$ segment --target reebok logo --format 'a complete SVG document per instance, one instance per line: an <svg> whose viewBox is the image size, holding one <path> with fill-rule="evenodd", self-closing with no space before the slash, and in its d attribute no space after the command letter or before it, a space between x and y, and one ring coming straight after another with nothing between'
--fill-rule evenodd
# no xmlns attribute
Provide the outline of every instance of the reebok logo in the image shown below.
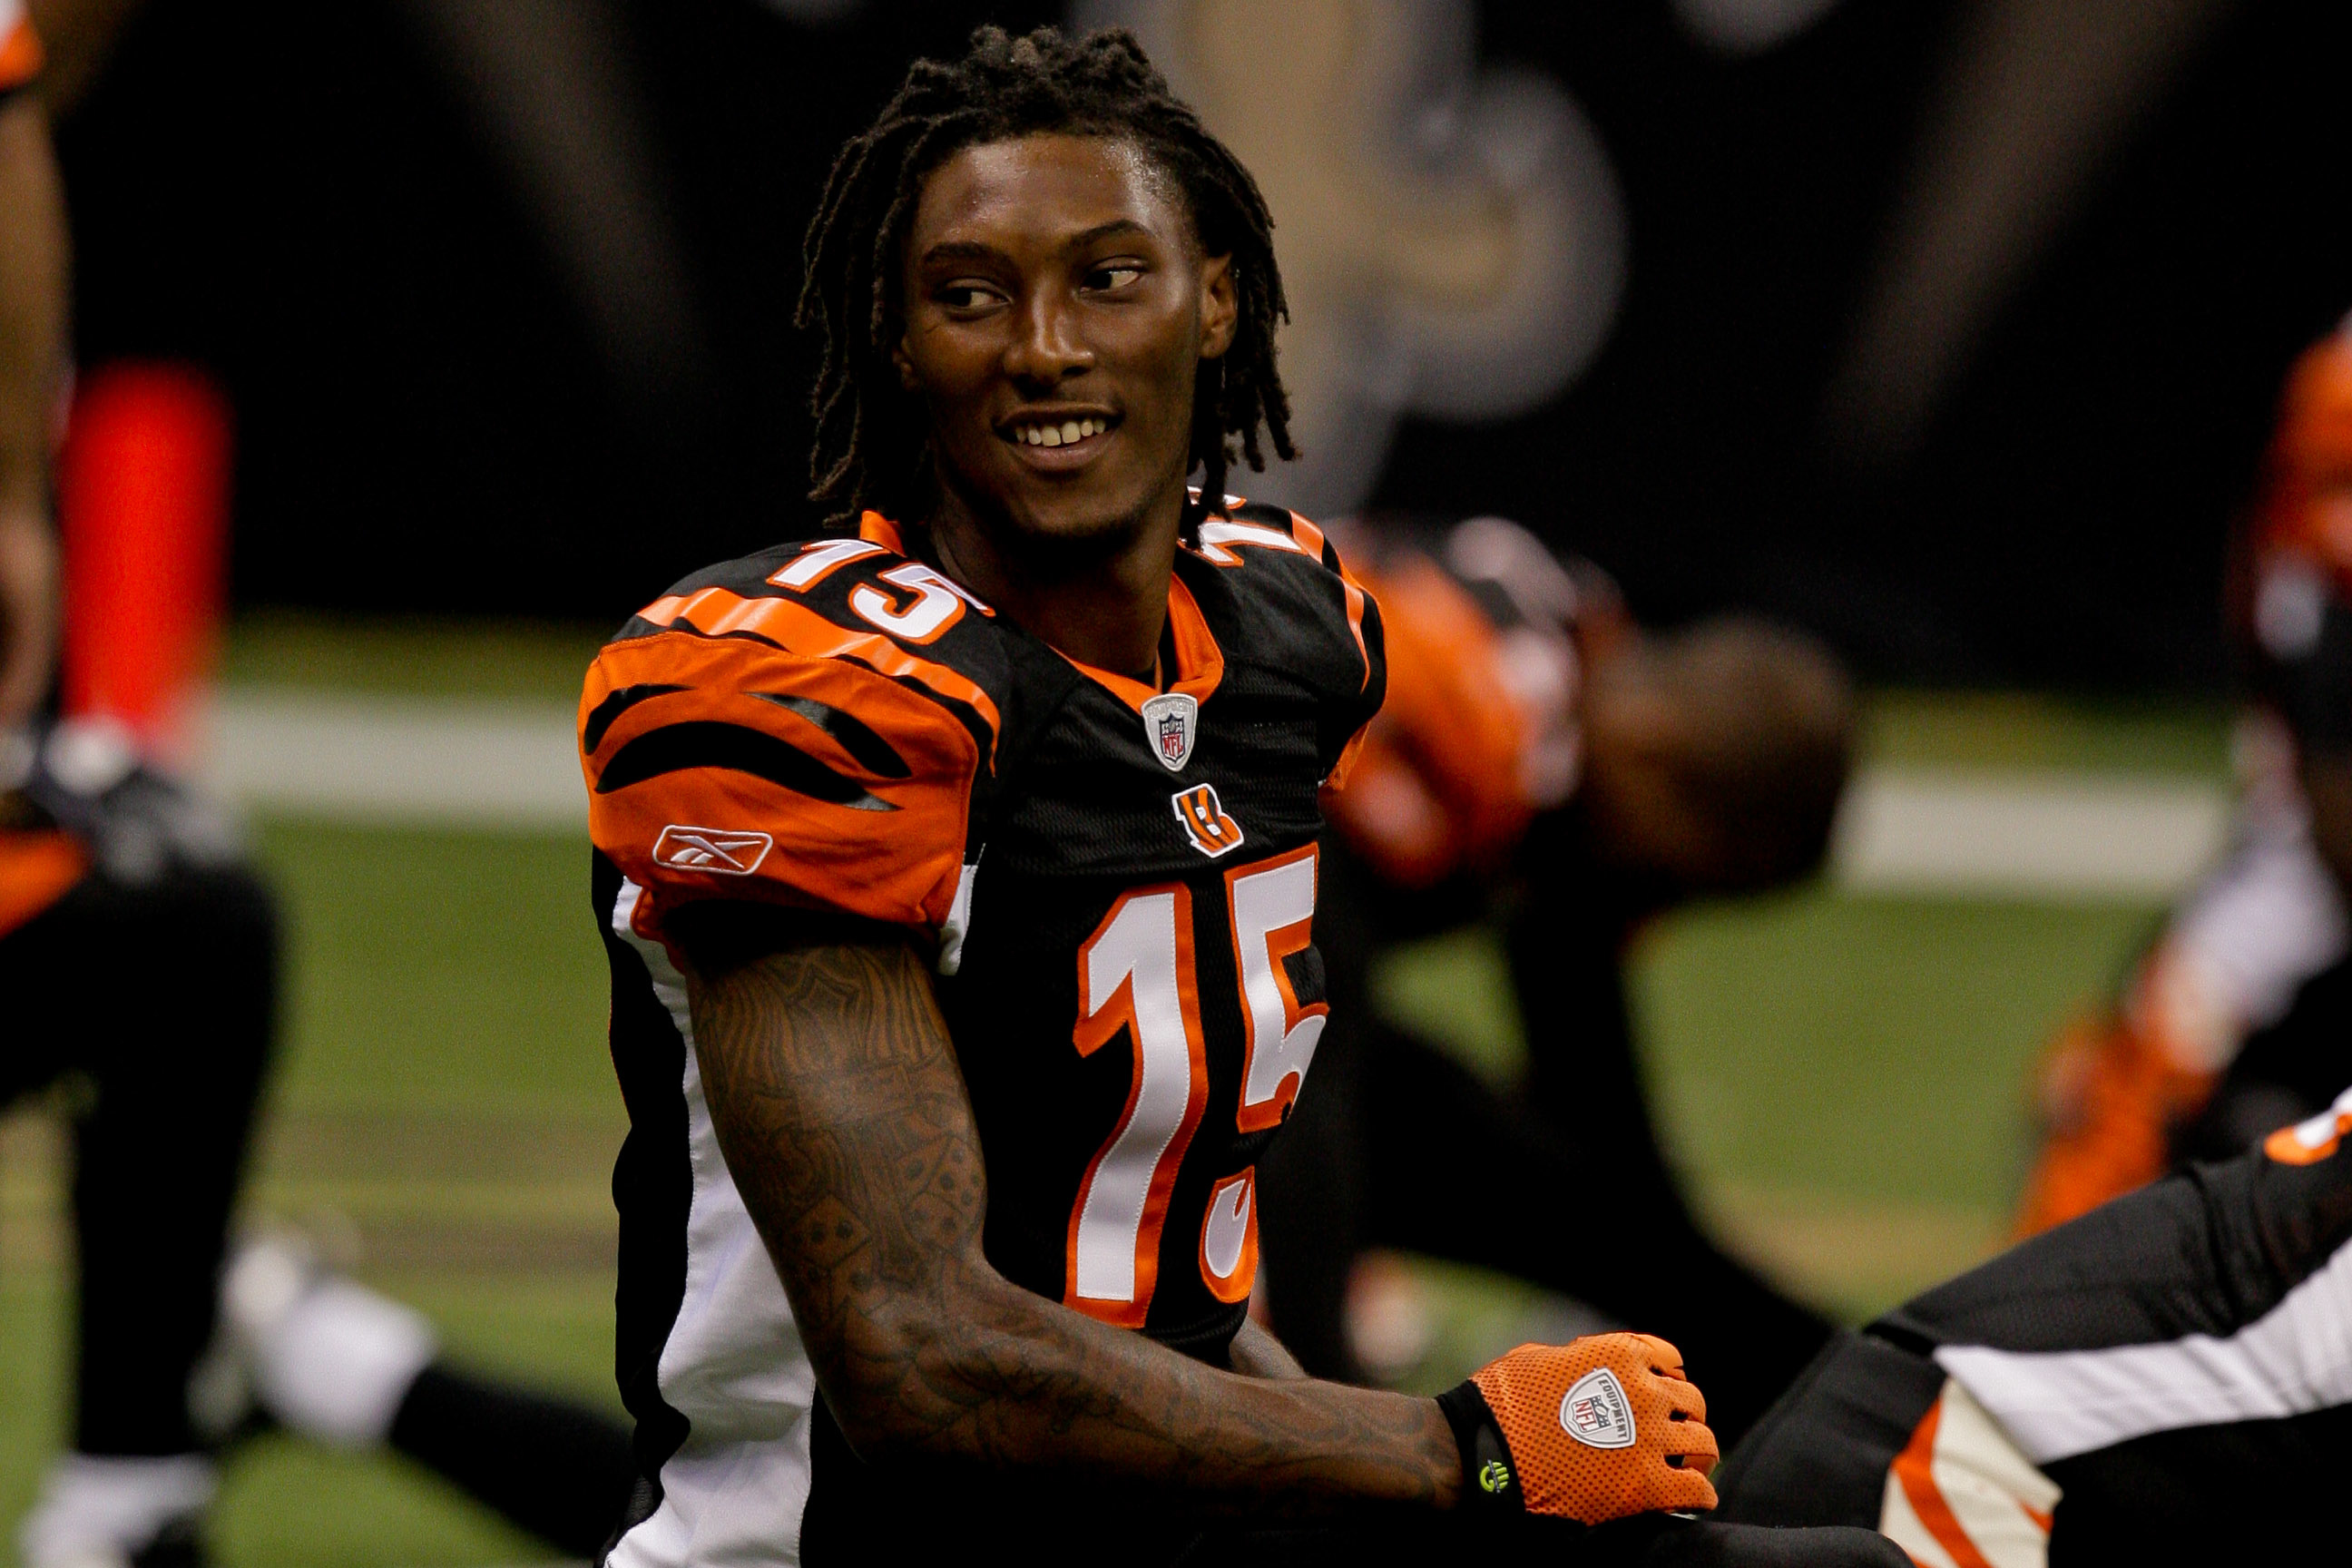
<svg viewBox="0 0 2352 1568"><path fill-rule="evenodd" d="M657 864L675 870L699 871L730 876L748 876L756 870L772 847L772 837L765 832L732 830L678 825L665 826L654 847L652 856Z"/></svg>
<svg viewBox="0 0 2352 1568"><path fill-rule="evenodd" d="M1563 1398L1559 1418L1563 1430L1580 1443L1601 1449L1622 1449L1635 1443L1635 1425L1622 1386L1608 1369L1596 1369L1579 1380Z"/></svg>

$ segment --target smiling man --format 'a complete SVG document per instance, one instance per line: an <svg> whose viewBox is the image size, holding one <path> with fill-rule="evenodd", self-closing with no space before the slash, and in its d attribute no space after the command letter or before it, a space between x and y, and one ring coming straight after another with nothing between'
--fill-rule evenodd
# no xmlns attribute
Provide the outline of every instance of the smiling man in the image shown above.
<svg viewBox="0 0 2352 1568"><path fill-rule="evenodd" d="M960 63L919 62L876 124L844 150L811 233L802 318L824 335L813 500L834 509L833 531L698 574L642 610L596 660L580 710L602 918L614 974L613 1052L634 1122L614 1181L623 1217L618 1364L644 1480L609 1559L625 1564L934 1560L985 1543L1045 1560L1368 1556L1483 1519L1592 1561L1897 1561L1876 1538L1654 1523L1580 1532L1567 1523L1709 1507L1714 1441L1672 1346L1631 1333L1515 1352L1437 1401L1309 1381L1245 1312L1256 1263L1255 1168L1307 1081L1327 1007L1310 927L1318 899L1318 790L1339 781L1383 691L1381 616L1316 528L1287 512L1221 500L1229 463L1290 452L1272 335L1285 306L1257 189L1124 36L985 31Z"/></svg>

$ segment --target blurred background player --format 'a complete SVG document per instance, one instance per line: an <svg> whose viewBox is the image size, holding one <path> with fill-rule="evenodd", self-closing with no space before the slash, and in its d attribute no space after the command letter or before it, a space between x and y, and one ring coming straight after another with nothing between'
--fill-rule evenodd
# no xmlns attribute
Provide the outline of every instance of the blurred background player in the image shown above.
<svg viewBox="0 0 2352 1568"><path fill-rule="evenodd" d="M2326 1526L2287 1477L2341 1473L2352 1455L2352 1089L2318 1112L2228 1162L2198 1163L2034 1237L1836 1341L1717 1472L1727 1518L1761 1523L1850 1524L1880 1530L1922 1564L2022 1568L2126 1562L2278 1562L2296 1558Z"/></svg>
<svg viewBox="0 0 2352 1568"><path fill-rule="evenodd" d="M2223 1158L2254 1145L2276 1127L2315 1114L2352 1073L2352 940L2344 891L2352 885L2352 322L2306 350L2287 378L2259 491L2246 519L2231 595L2253 701L2237 733L2242 790L2231 852L2176 910L2138 960L2116 1004L2063 1035L2045 1068L2042 1099L2048 1131L2019 1215L2020 1234L2034 1234L2148 1182L2189 1158Z"/></svg>
<svg viewBox="0 0 2352 1568"><path fill-rule="evenodd" d="M1610 579L1586 561L1562 562L1517 524L1484 516L1446 526L1391 519L1335 530L1391 627L1391 686L1347 792L1330 798L1326 901L1318 930L1334 999L1314 1081L1267 1169L1263 1212L1268 1307L1286 1342L1318 1375L1362 1378L1346 1328L1349 1269L1366 1247L1393 1247L1476 1264L1566 1292L1616 1320L1656 1324L1706 1376L1711 1422L1735 1438L1816 1353L1832 1326L1716 1247L1685 1205L1647 1105L1621 966L1643 922L1688 900L1784 885L1819 868L1851 755L1853 698L1834 659L1812 638L1752 620L1722 619L1654 637L1634 626ZM1500 926L1527 1046L1526 1079L1514 1097L1499 1097L1445 1051L1381 1016L1371 995L1373 968L1402 942L1483 921ZM1612 1201L1560 1212L1535 1198L1604 1180Z"/></svg>
<svg viewBox="0 0 2352 1568"><path fill-rule="evenodd" d="M1718 1473L1727 1518L1870 1524L1926 1563L2048 1563L2274 1557L2302 1546L2312 1521L2293 1504L2247 1507L2285 1472L2330 1474L2352 1459L2351 1389L2341 1350L2352 1330L2352 1018L2345 889L2352 884L2352 339L2343 328L2306 351L2292 369L2231 584L2254 704L2237 734L2242 792L2231 852L2168 917L2113 1007L2063 1035L2044 1071L2047 1134L2018 1219L2024 1244L1837 1341Z"/></svg>
<svg viewBox="0 0 2352 1568"><path fill-rule="evenodd" d="M202 377L167 366L111 367L79 390L60 478L67 549L51 524L49 449L64 389L67 233L37 79L44 55L20 0L0 0L0 1104L63 1082L72 1121L72 1203L79 1275L71 1450L53 1464L17 1541L27 1568L199 1562L201 1521L218 1486L214 1447L258 1404L261 1415L330 1443L399 1447L470 1490L491 1487L508 1517L576 1553L599 1545L626 1487L627 1458L588 1417L438 1364L435 1337L419 1315L318 1272L283 1243L249 1247L228 1282L236 1331L210 1355L226 1234L275 1039L279 954L276 908L225 816L146 759L181 752L217 624L228 463L226 409ZM121 8L61 6L55 11L81 56L100 49ZM60 618L66 645L62 722L55 715Z"/></svg>
<svg viewBox="0 0 2352 1568"><path fill-rule="evenodd" d="M71 1075L74 1083L72 1206L80 1276L72 1451L55 1464L19 1542L28 1563L187 1561L190 1524L210 1500L215 1479L189 1418L190 1373L212 1333L215 1274L272 1031L276 928L268 896L238 864L220 822L139 763L120 731L56 728L36 721L50 690L57 619L58 554L49 521L49 442L62 381L66 237L43 107L32 88L42 53L19 0L0 5L0 988L9 1013L0 1041L0 1100L11 1100Z"/></svg>

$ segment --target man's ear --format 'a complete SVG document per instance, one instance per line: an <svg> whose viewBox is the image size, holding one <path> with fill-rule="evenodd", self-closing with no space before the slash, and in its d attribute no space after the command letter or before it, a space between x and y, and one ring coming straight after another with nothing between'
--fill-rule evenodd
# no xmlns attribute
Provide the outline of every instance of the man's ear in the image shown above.
<svg viewBox="0 0 2352 1568"><path fill-rule="evenodd" d="M1232 346L1237 327L1238 301L1231 255L1205 258L1202 264L1202 359L1221 358Z"/></svg>
<svg viewBox="0 0 2352 1568"><path fill-rule="evenodd" d="M910 393L919 391L919 384L903 334L891 352L891 359L898 372L903 388Z"/></svg>

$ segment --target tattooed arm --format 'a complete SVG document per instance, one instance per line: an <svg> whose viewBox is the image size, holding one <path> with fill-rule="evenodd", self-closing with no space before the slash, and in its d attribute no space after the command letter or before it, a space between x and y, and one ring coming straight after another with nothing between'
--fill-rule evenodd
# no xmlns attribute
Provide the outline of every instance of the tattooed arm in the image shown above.
<svg viewBox="0 0 2352 1568"><path fill-rule="evenodd" d="M1210 1369L1132 1332L1104 1325L1006 1281L982 1256L985 1176L964 1083L924 966L901 938L796 948L688 977L701 1079L724 1156L779 1272L829 1405L853 1446L871 1461L914 1455L958 1458L993 1467L1046 1469L1141 1487L1200 1510L1255 1515L1325 1513L1362 1502L1450 1507L1461 1470L1455 1441L1433 1401L1307 1380L1270 1381Z"/></svg>
<svg viewBox="0 0 2352 1568"><path fill-rule="evenodd" d="M1245 1319L1231 1344L1228 1360L1233 1371L1247 1377L1273 1380L1305 1379L1308 1374L1303 1366L1270 1331L1253 1319Z"/></svg>

